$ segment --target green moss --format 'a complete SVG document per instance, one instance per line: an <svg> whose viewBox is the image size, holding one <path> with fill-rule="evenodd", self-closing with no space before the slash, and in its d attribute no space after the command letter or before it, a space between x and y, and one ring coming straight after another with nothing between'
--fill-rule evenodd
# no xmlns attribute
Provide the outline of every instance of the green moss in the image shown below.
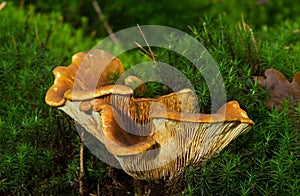
<svg viewBox="0 0 300 196"><path fill-rule="evenodd" d="M266 107L267 93L252 80L252 75L262 75L265 68L274 68L280 70L290 81L296 71L300 71L300 35L296 30L300 28L300 19L298 15L299 5L287 6L292 1L271 1L265 5L252 2L237 3L233 1L198 1L193 5L197 11L197 4L202 6L201 13L194 12L183 21L198 17L193 21L177 24L181 28L188 32L201 42L210 52L216 61L223 78L228 100L237 100L256 124L249 133L239 137L221 152L202 165L188 168L180 178L174 181L175 185L171 186L173 194L194 195L299 195L300 152L299 107L291 110L287 102L282 112L271 111ZM62 194L78 194L79 137L72 120L62 112L45 104L44 99L47 90L53 82L52 69L59 65L68 65L74 52L89 50L99 41L89 33L97 28L91 23L90 15L80 15L64 17L64 3L54 3L55 9L39 3L34 6L27 5L19 9L10 1L0 12L1 21L0 26L0 98L0 194L20 195L33 194L57 195ZM87 192L96 194L98 185L102 191L123 192L131 192L134 188L129 184L133 180L118 170L111 170L86 149L85 154L85 184ZM185 6L170 7L166 17L159 11L156 16L149 17L155 8L163 9L164 3L145 9L139 5L135 7L129 2L125 5L117 1L106 8L112 26L126 27L136 25L128 21L142 21L142 24L163 24L176 26L177 18L170 18L175 11L185 10ZM157 59L172 65L182 72L192 83L198 96L201 112L210 112L210 94L205 80L190 62L178 55L164 49L154 49ZM127 69L146 58L134 51L119 56ZM158 94L166 93L161 84L148 83L148 96L153 97ZM253 33L237 26L242 24L242 13L246 23L253 28ZM69 9L76 13L80 5L88 6L82 0L79 4L71 3ZM121 14L124 9L130 9L122 19ZM125 186L117 186L116 182L120 184L127 182ZM113 10L117 11L119 17L115 17ZM185 26L191 25L192 32ZM143 74L136 70L136 75ZM90 13L94 9L89 7ZM140 17L135 19L137 13ZM235 8L235 12L230 11Z"/></svg>

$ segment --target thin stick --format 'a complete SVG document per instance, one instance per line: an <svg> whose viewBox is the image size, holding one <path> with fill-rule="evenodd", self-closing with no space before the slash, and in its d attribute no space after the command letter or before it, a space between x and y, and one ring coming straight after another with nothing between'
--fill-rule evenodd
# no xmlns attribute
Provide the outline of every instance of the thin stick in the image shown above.
<svg viewBox="0 0 300 196"><path fill-rule="evenodd" d="M148 51L141 46L138 42L134 41L135 44L141 49L143 53L147 55L152 55L148 52L150 51Z"/></svg>
<svg viewBox="0 0 300 196"><path fill-rule="evenodd" d="M138 42L134 41L135 44L142 50L139 52L151 61L153 61L152 57L149 56L151 56L150 52L143 48Z"/></svg>
<svg viewBox="0 0 300 196"><path fill-rule="evenodd" d="M100 183L98 179L97 188L97 196L100 196Z"/></svg>
<svg viewBox="0 0 300 196"><path fill-rule="evenodd" d="M146 44L151 55L152 60L157 66L157 63L155 59L154 54L151 49L151 47L150 47L148 42L143 32L138 24L137 25L137 26Z"/></svg>
<svg viewBox="0 0 300 196"><path fill-rule="evenodd" d="M251 40L253 43L255 50L258 56L258 54L259 54L257 41L256 41L252 28L246 23L245 22L243 14L242 16L242 21L243 29L246 33L247 29L250 33ZM240 28L241 30L241 27Z"/></svg>
<svg viewBox="0 0 300 196"><path fill-rule="evenodd" d="M13 45L14 43L14 49L17 49L17 45L14 35L12 35Z"/></svg>
<svg viewBox="0 0 300 196"><path fill-rule="evenodd" d="M80 195L84 195L84 185L83 181L84 175L84 163L83 159L84 153L84 132L82 132L81 136L80 151L80 168L79 183L79 193Z"/></svg>
<svg viewBox="0 0 300 196"><path fill-rule="evenodd" d="M41 46L41 43L39 35L38 30L37 24L36 17L34 17L34 26L35 30L36 38L38 42L39 46Z"/></svg>
<svg viewBox="0 0 300 196"><path fill-rule="evenodd" d="M1 3L0 6L0 10L1 10L6 6L7 2L5 1Z"/></svg>
<svg viewBox="0 0 300 196"><path fill-rule="evenodd" d="M21 10L23 8L25 1L26 0L21 0L19 4L18 9Z"/></svg>
<svg viewBox="0 0 300 196"><path fill-rule="evenodd" d="M94 1L92 2L96 12L97 12L98 15L100 20L103 22L103 25L106 30L112 39L115 44L117 44L119 42L117 38L114 34L112 30L107 21L106 21L102 11L101 8L96 0L92 0Z"/></svg>

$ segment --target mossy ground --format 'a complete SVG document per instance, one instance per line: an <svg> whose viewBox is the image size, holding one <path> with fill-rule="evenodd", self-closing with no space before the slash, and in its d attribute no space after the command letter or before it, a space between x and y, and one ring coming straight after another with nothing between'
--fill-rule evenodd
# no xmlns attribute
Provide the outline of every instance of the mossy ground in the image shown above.
<svg viewBox="0 0 300 196"><path fill-rule="evenodd" d="M206 1L198 4L206 8L192 23L181 23L180 28L198 39L210 52L216 61L225 83L227 100L237 100L256 124L249 133L241 136L231 143L221 152L202 165L189 167L181 177L171 182L160 182L156 187L178 195L300 195L300 106L292 109L286 101L284 111L268 110L266 103L268 94L251 79L252 75L263 75L263 71L268 68L279 69L290 81L296 71L300 71L300 16L296 14L300 6L291 1L258 1L267 3L237 3L233 0L228 2ZM75 25L69 17L69 24L64 20L62 7L57 4L54 10L44 8L40 3L36 3L36 7L28 5L18 8L16 4L9 2L0 12L1 21L0 26L0 97L0 194L20 195L29 194L74 194L78 194L79 160L79 151L80 139L71 119L62 112L45 104L44 100L45 94L53 82L52 69L59 65L68 65L73 54L79 51L87 51L102 38L96 36L90 28L87 18L78 16L74 17ZM133 180L123 172L109 167L85 150L84 164L85 168L85 177L84 182L86 193L114 195L133 194ZM160 49L154 51L160 60L173 65L188 77L196 89L202 112L210 112L210 94L201 74L196 74L191 64L183 58L168 51ZM145 57L138 54L130 54L120 56L127 68ZM149 17L149 23L176 26L161 15L159 19ZM151 90L150 95L162 93L159 85L149 84ZM253 33L243 27L242 14L246 23L253 28ZM134 6L129 8L128 17L134 21ZM79 9L74 2L69 8ZM147 23L147 18L139 18L143 23ZM139 15L143 13L137 5ZM108 17L113 22L113 14ZM118 9L112 6L110 11ZM235 8L234 13L228 8ZM117 19L115 24L122 23ZM145 15L152 13L148 10ZM125 20L122 24L127 25Z"/></svg>

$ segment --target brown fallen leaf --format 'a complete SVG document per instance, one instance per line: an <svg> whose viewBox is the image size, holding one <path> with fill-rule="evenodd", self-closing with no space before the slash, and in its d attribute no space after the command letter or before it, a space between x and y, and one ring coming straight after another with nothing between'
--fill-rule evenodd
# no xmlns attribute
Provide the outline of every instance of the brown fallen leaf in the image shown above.
<svg viewBox="0 0 300 196"><path fill-rule="evenodd" d="M296 29L292 32L295 34L300 33L300 29Z"/></svg>
<svg viewBox="0 0 300 196"><path fill-rule="evenodd" d="M266 78L259 76L254 76L253 79L258 82L259 85L265 88L269 91L269 97L268 104L269 108L273 109L274 107L280 110L284 107L283 106L284 99L290 99L292 104L296 105L300 103L300 72L295 73L295 74L291 83L289 82L281 72L275 69L266 69L265 74Z"/></svg>

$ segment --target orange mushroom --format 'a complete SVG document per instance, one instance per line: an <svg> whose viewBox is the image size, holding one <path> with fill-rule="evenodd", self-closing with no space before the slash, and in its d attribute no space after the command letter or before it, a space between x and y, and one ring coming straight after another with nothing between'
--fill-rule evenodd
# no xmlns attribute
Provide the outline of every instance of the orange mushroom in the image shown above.
<svg viewBox="0 0 300 196"><path fill-rule="evenodd" d="M124 69L120 60L101 50L96 50L86 53L77 53L68 67L57 67L54 71L55 79L54 84L47 93L45 102L51 106L57 106L68 114L98 140L103 143L109 152L117 159L123 170L136 179L152 179L171 178L179 174L186 166L207 160L212 154L221 150L231 141L241 134L247 132L255 124L248 117L246 112L240 108L238 102L234 101L229 102L222 107L214 114L197 114L197 99L192 90L186 89L156 98L134 98L132 88L126 85L109 85L110 82L104 79L108 76L107 72L117 71L123 73ZM97 56L97 61L84 59L90 54ZM102 70L99 79L95 79L100 75L98 69ZM84 69L80 70L83 63ZM89 79L93 81L84 81Z"/></svg>
<svg viewBox="0 0 300 196"><path fill-rule="evenodd" d="M52 86L48 91L45 98L46 103L51 106L63 106L66 100L65 93L70 96L73 96L72 91L75 91L79 94L74 94L80 96L86 95L87 97L94 96L93 93L98 93L93 91L93 89L97 89L99 87L107 85L113 83L109 75L116 72L120 75L124 73L124 68L122 62L118 59L114 57L109 53L102 50L92 50L88 52L80 52L75 54L72 58L72 62L69 66L65 67L61 66L56 67L53 71L55 78L54 84Z"/></svg>

